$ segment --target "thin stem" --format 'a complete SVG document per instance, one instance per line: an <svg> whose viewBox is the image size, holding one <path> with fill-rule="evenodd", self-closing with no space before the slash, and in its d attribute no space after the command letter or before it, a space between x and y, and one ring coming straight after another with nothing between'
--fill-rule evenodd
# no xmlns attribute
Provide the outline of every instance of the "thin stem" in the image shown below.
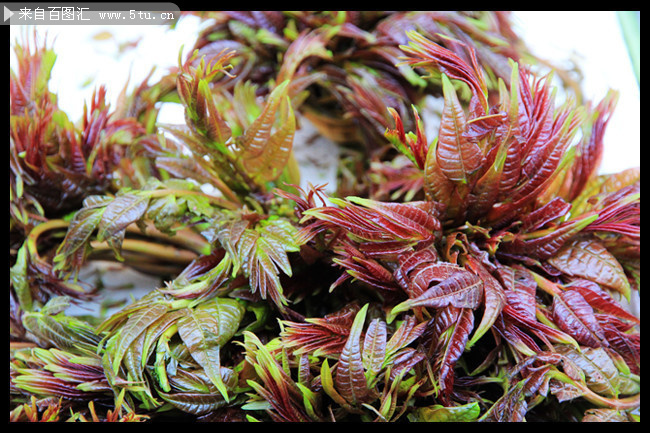
<svg viewBox="0 0 650 433"><path fill-rule="evenodd" d="M582 396L589 401L602 407L607 407L618 410L627 410L634 409L640 406L640 393L633 396L622 398L610 398L604 397L590 390L586 385L572 379L564 373L557 371L551 371L550 373L552 378L572 385L579 389L583 394Z"/></svg>
<svg viewBox="0 0 650 433"><path fill-rule="evenodd" d="M185 228L174 231L173 237L158 230L152 222L146 221L145 235L148 236L178 245L195 252L200 255L206 255L210 253L211 249L210 243L205 238L189 228ZM136 223L127 226L127 231L132 233L141 234L143 233Z"/></svg>
<svg viewBox="0 0 650 433"><path fill-rule="evenodd" d="M61 219L56 219L47 221L36 226L32 229L27 237L27 245L30 256L35 258L39 256L36 245L36 243L40 235L47 231L62 228L66 228L70 225L68 222Z"/></svg>
<svg viewBox="0 0 650 433"><path fill-rule="evenodd" d="M183 264L187 264L196 258L196 253L186 250L179 249L168 245L163 245L141 240L133 239L125 239L122 244L122 249L128 251L140 253L151 256L174 263ZM94 251L103 251L113 249L105 242L92 241L90 244Z"/></svg>
<svg viewBox="0 0 650 433"><path fill-rule="evenodd" d="M530 270L528 270L533 276L535 281L540 288L544 291L548 293L553 296L558 295L562 291L558 285L554 283L540 275Z"/></svg>
<svg viewBox="0 0 650 433"><path fill-rule="evenodd" d="M239 208L239 206L231 201L221 197L217 197L212 195L197 191L191 191L179 189L161 189L152 191L150 197L155 198L165 197L169 195L180 196L186 195L186 196L190 195L206 197L207 199L221 207L231 210L235 210Z"/></svg>

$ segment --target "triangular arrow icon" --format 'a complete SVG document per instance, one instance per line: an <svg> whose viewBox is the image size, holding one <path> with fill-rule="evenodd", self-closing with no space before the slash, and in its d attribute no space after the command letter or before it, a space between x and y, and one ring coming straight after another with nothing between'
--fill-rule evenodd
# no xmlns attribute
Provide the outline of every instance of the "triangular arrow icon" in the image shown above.
<svg viewBox="0 0 650 433"><path fill-rule="evenodd" d="M7 21L14 13L5 6L4 7L4 21Z"/></svg>

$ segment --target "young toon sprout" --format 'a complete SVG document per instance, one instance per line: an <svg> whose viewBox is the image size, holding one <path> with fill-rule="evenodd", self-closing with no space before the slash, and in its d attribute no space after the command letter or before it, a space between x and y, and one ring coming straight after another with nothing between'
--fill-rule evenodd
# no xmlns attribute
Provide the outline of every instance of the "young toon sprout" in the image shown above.
<svg viewBox="0 0 650 433"><path fill-rule="evenodd" d="M640 415L640 320L622 305L640 289L640 170L598 176L605 129L619 97L613 90L596 104L558 103L550 75L541 76L521 60L523 46L509 27L507 14L492 12L221 11L198 13L207 23L192 52L156 84L143 83L111 109L101 88L80 123L70 122L47 87L55 57L51 49L16 46L19 70L11 73L10 417L11 421L278 421L301 422L356 421L636 421ZM71 302L82 307L107 289L81 278L81 268L96 260L111 259L162 278L159 287L106 315L67 315ZM323 185L300 187L296 132L306 117L338 128L319 127L341 142L340 188L327 194ZM155 122L161 100L183 106L185 125L160 125ZM439 128L431 138L423 106L426 96L442 100Z"/></svg>

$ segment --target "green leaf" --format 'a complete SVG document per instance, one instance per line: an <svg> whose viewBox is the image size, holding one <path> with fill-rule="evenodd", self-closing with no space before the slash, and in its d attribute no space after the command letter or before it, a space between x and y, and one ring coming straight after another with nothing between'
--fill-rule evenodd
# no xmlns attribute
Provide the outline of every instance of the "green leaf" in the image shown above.
<svg viewBox="0 0 650 433"><path fill-rule="evenodd" d="M346 408L352 408L343 396L341 396L335 388L334 383L328 361L326 358L321 365L321 384L326 394L330 397L337 403Z"/></svg>
<svg viewBox="0 0 650 433"><path fill-rule="evenodd" d="M214 216L214 209L211 205L209 197L202 195L191 195L187 194L178 200L182 203L184 202L189 212L195 215L200 216L204 216L208 218Z"/></svg>
<svg viewBox="0 0 650 433"><path fill-rule="evenodd" d="M49 299L45 305L41 309L41 313L44 314L54 316L66 310L71 304L70 297L66 296L56 296Z"/></svg>
<svg viewBox="0 0 650 433"><path fill-rule="evenodd" d="M261 236L270 241L277 241L285 251L299 251L300 246L297 242L297 230L293 224L287 219L269 217L269 219L260 221L257 231Z"/></svg>
<svg viewBox="0 0 650 433"><path fill-rule="evenodd" d="M253 176L264 182L276 180L281 175L288 163L292 152L293 140L296 128L295 117L287 96L283 104L285 114L282 116L280 128L269 137L263 153L256 157L244 161L245 168L255 175Z"/></svg>
<svg viewBox="0 0 650 433"><path fill-rule="evenodd" d="M640 392L640 385L639 381L628 374L620 372L604 348L595 348L583 347L579 352L576 348L569 346L562 345L557 347L557 351L572 361L584 373L585 383L591 390L601 395L609 397L617 397L620 395L632 395Z"/></svg>
<svg viewBox="0 0 650 433"><path fill-rule="evenodd" d="M174 196L170 194L164 197L153 199L151 201L146 212L146 217L153 221L155 227L162 232L172 234L173 232L171 229L174 224L178 221L179 217L185 213L187 207Z"/></svg>
<svg viewBox="0 0 650 433"><path fill-rule="evenodd" d="M206 129L206 135L211 141L215 142L219 145L226 143L231 136L231 130L227 123L220 114L217 108L212 94L210 90L208 82L205 80L200 80L198 84L198 97L204 99L205 109L205 113L200 113L203 117L202 121L205 123Z"/></svg>
<svg viewBox="0 0 650 433"><path fill-rule="evenodd" d="M426 321L418 324L414 316L407 316L390 338L386 345L386 357L384 361L384 367L393 362L393 361L398 352L413 342L424 332L426 325Z"/></svg>
<svg viewBox="0 0 650 433"><path fill-rule="evenodd" d="M162 317L168 311L168 306L162 303L148 303L141 307L131 314L124 325L120 327L118 332L114 333L107 343L107 351L112 352L112 361L111 366L113 374L117 374L121 363L130 345L153 323Z"/></svg>
<svg viewBox="0 0 650 433"><path fill-rule="evenodd" d="M85 348L94 351L99 343L99 338L90 325L84 321L75 317L67 316L63 313L59 313L55 315L51 315L46 312L25 312L22 317L22 322L24 327L38 338L43 340L43 344L50 344L60 349L66 350L76 348Z"/></svg>
<svg viewBox="0 0 650 433"><path fill-rule="evenodd" d="M60 270L79 267L83 259L83 254L85 246L101 220L108 204L112 201L112 197L104 196L94 195L86 198L83 203L83 208L76 212L70 223L65 237L57 249L57 253L53 260L55 264L53 269Z"/></svg>
<svg viewBox="0 0 650 433"><path fill-rule="evenodd" d="M129 384L135 384L135 388L129 385L121 390L129 389L130 392L135 394L143 402L143 406L153 409L160 406L160 402L154 398L153 394L149 386L149 382L145 380L144 367L142 364L143 357L145 363L149 357L144 348L144 343L146 339L146 332L142 332L128 347L121 362L121 364L126 372L125 377Z"/></svg>
<svg viewBox="0 0 650 433"><path fill-rule="evenodd" d="M121 246L127 226L139 220L144 214L147 209L149 201L149 194L128 193L123 195L119 195L107 205L97 227L97 241L106 241L110 246L119 260L123 260L121 253Z"/></svg>
<svg viewBox="0 0 650 433"><path fill-rule="evenodd" d="M33 302L30 289L27 280L28 248L25 242L20 248L16 256L16 261L10 269L10 280L21 308L25 311L31 311Z"/></svg>
<svg viewBox="0 0 650 433"><path fill-rule="evenodd" d="M217 388L225 400L228 401L227 389L221 377L220 349L236 332L245 311L241 304L236 300L228 298L215 298L211 300L203 302L193 309L186 309L184 316L180 317L177 323L179 334L195 361L201 365L212 382Z"/></svg>
<svg viewBox="0 0 650 433"><path fill-rule="evenodd" d="M369 325L364 339L362 357L363 365L366 371L367 383L371 384L374 379L380 372L386 353L386 342L387 336L386 325L384 321L378 318L371 321Z"/></svg>
<svg viewBox="0 0 650 433"><path fill-rule="evenodd" d="M200 388L197 383L196 390L189 389L182 392L165 392L158 390L158 394L164 400L182 411L196 415L202 415L220 408L226 406L228 402L224 398L220 393L201 392L197 389ZM220 374L224 381L225 385L228 389L232 389L236 385L237 379L232 370L222 367Z"/></svg>
<svg viewBox="0 0 650 433"><path fill-rule="evenodd" d="M636 11L616 11L617 17L622 30L626 46L636 79L638 85L640 85L640 12Z"/></svg>
<svg viewBox="0 0 650 433"><path fill-rule="evenodd" d="M275 180L281 175L291 158L293 139L296 127L295 118L288 95L288 79L276 87L270 95L262 112L246 130L243 136L238 139L240 150L239 155L243 168L249 176L262 183ZM273 131L274 124L276 124L276 114L279 109L280 115L278 120L279 126Z"/></svg>
<svg viewBox="0 0 650 433"><path fill-rule="evenodd" d="M279 277L279 270L283 271L286 275L291 276L292 272L287 252L294 252L300 250L297 241L297 231L287 220L271 218L267 220L262 220L255 229L247 229L228 238L236 243L236 253L233 257L239 260L233 264L233 276L239 271L239 265L243 266L244 275L248 276L251 289L259 292L263 299L269 298L281 309L287 303ZM226 248L233 249L232 242L228 241L231 245Z"/></svg>
<svg viewBox="0 0 650 433"><path fill-rule="evenodd" d="M310 418L316 421L320 421L321 417L315 412L315 407L317 407L318 399L318 394L314 393L308 388L304 385L300 383L296 383L296 385L302 394L303 398L303 403L306 412Z"/></svg>
<svg viewBox="0 0 650 433"><path fill-rule="evenodd" d="M268 407L262 406L258 402L250 401L246 409L269 409L276 413L274 417L289 421L299 422L309 420L309 413L304 411L300 403L305 401L305 397L297 383L292 379L290 374L287 355L283 347L279 355L277 351L279 340L274 340L264 345L254 333L244 332L246 352L246 361L254 367L255 372L262 383L252 380L246 380L249 386L268 403ZM276 359L280 356L281 360Z"/></svg>
<svg viewBox="0 0 650 433"><path fill-rule="evenodd" d="M480 414L479 402L473 402L463 405L450 407L446 407L438 404L426 407L419 408L413 413L412 420L419 422L471 422L476 420Z"/></svg>

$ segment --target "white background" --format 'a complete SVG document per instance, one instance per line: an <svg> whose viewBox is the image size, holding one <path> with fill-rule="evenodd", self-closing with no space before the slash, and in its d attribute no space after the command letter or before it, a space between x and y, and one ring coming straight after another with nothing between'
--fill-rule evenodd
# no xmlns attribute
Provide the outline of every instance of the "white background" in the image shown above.
<svg viewBox="0 0 650 433"><path fill-rule="evenodd" d="M532 52L541 57L558 63L569 58L575 58L584 75L582 86L585 99L598 103L610 88L620 91L618 104L606 130L605 147L600 173L615 173L627 168L640 166L640 90L633 72L615 11L564 11L560 12L544 11L515 11L513 19L518 32Z"/></svg>

